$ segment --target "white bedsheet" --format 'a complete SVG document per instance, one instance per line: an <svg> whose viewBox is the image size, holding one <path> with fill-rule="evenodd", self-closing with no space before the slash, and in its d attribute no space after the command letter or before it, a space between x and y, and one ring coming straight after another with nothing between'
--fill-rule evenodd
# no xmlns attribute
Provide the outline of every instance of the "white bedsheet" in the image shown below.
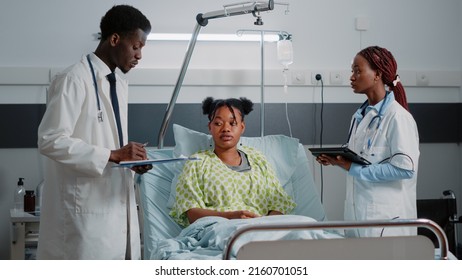
<svg viewBox="0 0 462 280"><path fill-rule="evenodd" d="M244 226L259 224L272 224L310 222L316 222L316 220L308 217L296 215L282 215L278 216L267 216L259 218L249 219L238 219L230 220L219 217L204 217L182 230L180 234L175 238L163 239L156 242L149 258L152 259L174 259L178 260L193 259L222 259L223 251L230 237L235 231ZM235 258L238 249L243 245L251 241L268 240L318 239L343 238L341 235L323 230L293 230L291 231L280 230L276 231L258 231L244 234L238 239L233 247L232 254L232 258Z"/></svg>

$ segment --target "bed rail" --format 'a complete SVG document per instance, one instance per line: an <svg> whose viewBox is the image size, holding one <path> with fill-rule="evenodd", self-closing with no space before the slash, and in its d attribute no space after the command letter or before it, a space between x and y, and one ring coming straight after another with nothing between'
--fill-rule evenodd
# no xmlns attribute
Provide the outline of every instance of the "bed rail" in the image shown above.
<svg viewBox="0 0 462 280"><path fill-rule="evenodd" d="M440 259L447 260L448 258L448 240L442 228L436 223L427 219L400 219L398 220L381 220L359 221L333 221L300 223L286 224L267 224L251 225L240 228L231 236L223 252L223 259L228 261L231 257L231 253L233 246L238 238L244 234L253 231L289 230L304 230L327 229L340 229L359 228L382 227L380 228L389 227L422 227L431 230L436 236L439 243L441 254Z"/></svg>
<svg viewBox="0 0 462 280"><path fill-rule="evenodd" d="M159 149L163 148L165 135L171 118L172 113L188 67L201 27L208 25L208 20L217 18L228 17L238 15L251 14L259 17L260 12L268 11L274 9L274 0L270 0L268 1L256 1L237 3L238 4L225 5L223 10L214 11L203 14L199 14L195 17L197 22L187 48L187 51L185 55L180 73L178 78L170 101L167 107L158 137L158 147Z"/></svg>

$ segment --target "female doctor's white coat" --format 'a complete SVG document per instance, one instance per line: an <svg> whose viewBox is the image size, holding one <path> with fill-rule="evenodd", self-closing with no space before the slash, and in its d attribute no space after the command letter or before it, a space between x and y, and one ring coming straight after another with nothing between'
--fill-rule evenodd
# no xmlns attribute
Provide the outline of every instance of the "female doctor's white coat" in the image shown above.
<svg viewBox="0 0 462 280"><path fill-rule="evenodd" d="M413 178L382 182L371 182L349 175L347 177L347 186L345 206L345 220L400 219L417 218L416 201L416 188L419 153L419 137L416 123L411 114L398 103L392 92L383 100L382 118L379 128L377 129L379 118L372 119L379 114L377 110L370 110L359 123L353 119L351 123L355 123L349 142L349 147L372 163L388 162L402 169L414 171ZM416 229L408 227L400 228L378 228L362 229L347 231L348 235L352 236L371 237L397 235L416 235Z"/></svg>
<svg viewBox="0 0 462 280"><path fill-rule="evenodd" d="M98 112L96 94L90 69L86 57L57 76L50 86L50 94L46 112L39 127L38 136L38 144L40 152L47 157L44 189L42 201L40 230L37 257L41 259L126 259L126 248L131 259L140 259L140 239L132 171L124 168L113 168L113 164L108 162L110 151L119 147L117 128L110 99L109 84L105 76L112 71L95 55L91 53L90 57L95 71L103 117L103 122L98 121ZM117 76L117 88L124 141L127 142L127 83Z"/></svg>

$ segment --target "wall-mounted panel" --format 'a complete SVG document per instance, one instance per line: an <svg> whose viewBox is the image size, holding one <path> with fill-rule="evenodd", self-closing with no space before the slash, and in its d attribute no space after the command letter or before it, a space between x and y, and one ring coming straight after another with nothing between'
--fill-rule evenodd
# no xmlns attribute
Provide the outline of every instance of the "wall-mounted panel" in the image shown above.
<svg viewBox="0 0 462 280"><path fill-rule="evenodd" d="M26 67L0 67L0 85L44 85L49 84L50 76L50 68Z"/></svg>
<svg viewBox="0 0 462 280"><path fill-rule="evenodd" d="M282 134L298 138L304 145L319 145L321 140L321 125L323 130L322 140L323 144L342 144L346 142L351 116L359 104L344 104L334 103L322 105L318 103L314 104L287 104L287 116L286 112L286 104L277 103L265 104L265 135L276 134ZM416 120L419 130L421 143L458 143L462 141L461 122L462 105L457 103L437 104L422 104L410 104L410 109ZM37 147L37 132L38 126L45 110L45 104L0 104L0 119L5 120L0 123L0 148L32 148ZM166 104L130 104L128 121L129 131L129 141L147 142L157 147L159 130L166 110ZM164 146L174 146L171 124L176 123L198 131L207 132L207 119L202 113L200 104L177 104L164 140ZM255 104L255 110L246 117L246 136L260 136L260 104ZM321 110L324 114L321 122Z"/></svg>
<svg viewBox="0 0 462 280"><path fill-rule="evenodd" d="M261 69L255 69L188 69L184 80L183 85L188 86L260 86L262 83ZM420 69L422 70L407 70L399 71L400 78L405 86L414 87L460 87L462 84L462 75L461 71L440 70L441 71ZM0 67L0 85L48 85L52 78L64 68L25 67ZM323 82L325 86L349 86L351 70L325 69L302 69L290 68L287 73L288 79L288 84L292 86L312 86L320 84L312 80L311 76L319 72L323 74ZM135 86L139 85L144 86L148 85L153 86L175 85L177 81L180 69L136 68L124 75L131 85ZM264 69L263 85L269 86L284 85L285 80L281 69Z"/></svg>

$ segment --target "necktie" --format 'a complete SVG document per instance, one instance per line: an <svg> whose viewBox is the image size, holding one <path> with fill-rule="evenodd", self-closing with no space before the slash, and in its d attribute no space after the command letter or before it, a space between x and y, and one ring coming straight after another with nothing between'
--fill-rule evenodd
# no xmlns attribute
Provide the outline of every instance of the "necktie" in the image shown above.
<svg viewBox="0 0 462 280"><path fill-rule="evenodd" d="M122 131L120 118L119 105L117 97L116 86L116 80L115 73L113 72L111 73L106 76L110 84L110 92L112 105L116 121L118 132L120 148L121 147L123 146L123 135Z"/></svg>

